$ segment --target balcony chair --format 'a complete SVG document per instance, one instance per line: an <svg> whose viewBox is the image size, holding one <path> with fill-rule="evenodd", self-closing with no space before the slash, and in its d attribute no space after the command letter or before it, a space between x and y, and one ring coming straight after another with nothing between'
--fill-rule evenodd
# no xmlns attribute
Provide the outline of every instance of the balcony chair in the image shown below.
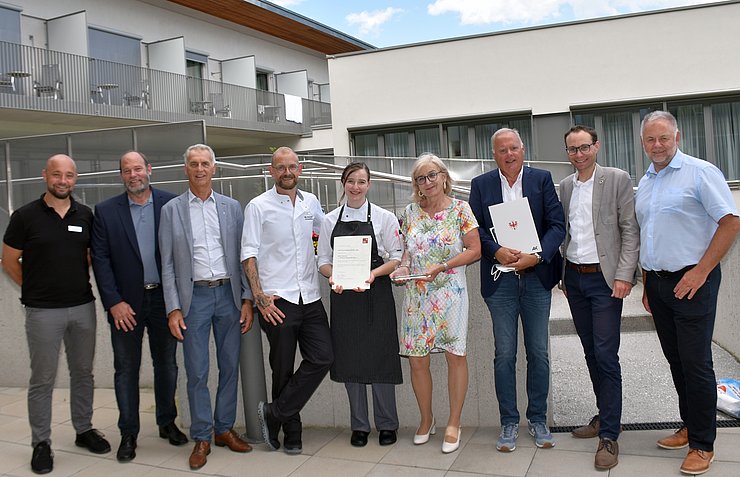
<svg viewBox="0 0 740 477"><path fill-rule="evenodd" d="M222 93L210 93L209 96L211 102L210 107L212 116L220 116L228 118L231 118L231 110L229 105L224 105L224 98Z"/></svg>
<svg viewBox="0 0 740 477"><path fill-rule="evenodd" d="M145 109L149 109L150 97L150 88L149 83L146 79L141 82L141 92L137 94L133 93L125 92L123 97L124 105L129 106L133 106L140 107Z"/></svg>
<svg viewBox="0 0 740 477"><path fill-rule="evenodd" d="M39 81L34 80L34 84L33 87L39 97L43 94L52 96L53 94L54 99L63 99L62 84L60 69L58 64L49 64L41 66L41 80Z"/></svg>

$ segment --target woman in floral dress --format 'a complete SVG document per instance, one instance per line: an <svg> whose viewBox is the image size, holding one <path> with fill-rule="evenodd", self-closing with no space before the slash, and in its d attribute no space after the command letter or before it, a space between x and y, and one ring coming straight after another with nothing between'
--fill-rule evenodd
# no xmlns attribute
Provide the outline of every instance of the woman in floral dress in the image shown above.
<svg viewBox="0 0 740 477"><path fill-rule="evenodd" d="M400 355L409 357L412 384L421 415L421 422L414 437L414 444L425 444L436 430L432 407L432 380L430 368L430 352L444 352L447 360L450 411L442 447L444 454L458 450L461 435L460 419L468 382L466 347L468 315L468 299L464 267L480 258L480 244L476 220L467 202L450 197L452 185L447 168L439 158L432 154L422 154L417 160L412 170L414 201L404 210L401 220L401 231L406 247L400 266L390 277L406 284L401 321ZM419 278L403 279L412 275Z"/></svg>

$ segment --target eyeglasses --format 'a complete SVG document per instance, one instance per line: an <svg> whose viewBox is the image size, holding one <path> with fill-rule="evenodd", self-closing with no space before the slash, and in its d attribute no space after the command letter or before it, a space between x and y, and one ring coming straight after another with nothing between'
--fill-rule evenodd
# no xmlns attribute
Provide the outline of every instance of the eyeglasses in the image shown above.
<svg viewBox="0 0 740 477"><path fill-rule="evenodd" d="M592 144L583 144L579 146L575 147L574 146L568 147L565 148L567 154L572 156L577 154L578 150L579 151L584 154L590 151L591 147L596 144L594 143L590 143Z"/></svg>
<svg viewBox="0 0 740 477"><path fill-rule="evenodd" d="M432 182L436 182L437 178L440 174L444 174L444 172L442 171L433 171L425 175L423 175L415 177L414 180L418 185L423 185L426 181Z"/></svg>
<svg viewBox="0 0 740 477"><path fill-rule="evenodd" d="M292 173L296 172L298 170L299 166L298 164L291 164L287 166L287 169L285 165L274 166L273 169L275 170L279 173L283 173L287 170L288 170Z"/></svg>

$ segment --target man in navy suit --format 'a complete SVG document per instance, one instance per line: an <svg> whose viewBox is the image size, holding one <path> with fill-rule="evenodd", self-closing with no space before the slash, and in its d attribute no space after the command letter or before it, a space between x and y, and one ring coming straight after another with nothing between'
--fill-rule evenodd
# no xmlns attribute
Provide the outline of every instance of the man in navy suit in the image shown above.
<svg viewBox="0 0 740 477"><path fill-rule="evenodd" d="M177 413L174 399L177 378L176 341L168 329L161 283L161 264L157 236L161 208L174 194L150 187L151 166L141 152L129 151L120 158L120 173L126 192L96 205L91 247L94 270L99 291L111 328L115 372L114 381L119 414L118 425L122 436L116 459L122 462L134 459L140 425L139 418L139 377L144 329L148 330L150 350L154 368L154 381L156 408L156 418L161 438L167 438L173 446L187 443L187 438L174 423Z"/></svg>
<svg viewBox="0 0 740 477"><path fill-rule="evenodd" d="M550 374L548 348L551 290L559 280L561 261L559 247L565 236L564 216L562 207L557 197L551 175L548 171L524 167L524 145L518 132L514 129L502 128L492 135L493 156L499 168L474 178L471 184L470 205L479 224L482 249L481 266L481 293L492 315L495 351L494 377L502 428L496 447L499 451L508 452L515 450L520 418L517 407L516 375L518 319L521 315L527 359L527 386L528 404L526 413L529 431L538 447L550 449L555 443L546 423ZM542 253L533 253L500 246L491 235L493 225L488 206L520 199L527 197L542 249ZM502 272L495 265L507 266L514 271Z"/></svg>
<svg viewBox="0 0 740 477"><path fill-rule="evenodd" d="M240 263L240 239L244 218L238 201L212 191L212 177L216 169L214 151L207 145L197 144L189 147L184 155L189 189L163 207L159 237L162 260L162 281L170 332L183 343L183 355L187 378L187 389L191 419L190 433L195 445L189 460L190 469L197 470L206 464L212 439L217 446L225 446L235 452L249 452L252 448L233 429L236 416L240 334L248 331L253 322L252 295ZM219 374L215 405L212 409L208 380L210 362L209 348L211 329L214 337Z"/></svg>

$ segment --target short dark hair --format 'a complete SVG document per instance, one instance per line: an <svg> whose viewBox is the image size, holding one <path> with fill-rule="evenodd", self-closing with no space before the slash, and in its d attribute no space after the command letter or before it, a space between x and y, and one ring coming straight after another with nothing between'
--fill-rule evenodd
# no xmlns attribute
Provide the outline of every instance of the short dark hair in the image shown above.
<svg viewBox="0 0 740 477"><path fill-rule="evenodd" d="M597 133L595 129L588 126L582 125L575 125L568 130L564 135L564 141L567 145L567 138L570 134L580 132L585 132L589 134L592 139L592 144L598 141Z"/></svg>

